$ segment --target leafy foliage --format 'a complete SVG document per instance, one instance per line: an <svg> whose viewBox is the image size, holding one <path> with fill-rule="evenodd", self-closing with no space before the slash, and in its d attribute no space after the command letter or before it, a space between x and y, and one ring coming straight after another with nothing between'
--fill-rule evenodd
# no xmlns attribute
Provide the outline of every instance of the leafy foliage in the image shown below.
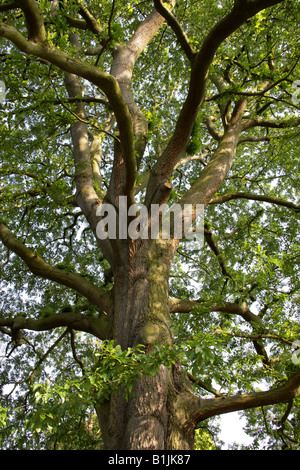
<svg viewBox="0 0 300 470"><path fill-rule="evenodd" d="M93 354L95 362L89 369L85 368L82 374L72 373L72 369L62 379L53 371L58 370L54 356L48 363L49 373L40 375L37 370L33 371L27 380L22 381L26 387L26 407L16 407L12 416L8 408L2 408L0 413L1 423L0 441L3 448L28 449L97 449L101 446L101 440L93 412L95 405L104 401L112 394L123 393L127 399L134 394L134 387L138 379L144 375L150 376L155 374L162 363L169 368L179 358L176 349L165 347L161 348L157 346L150 354L146 354L142 345L122 351L119 345L114 346L113 341L101 343ZM24 396L18 397L13 388L8 394L7 402L23 400Z"/></svg>
<svg viewBox="0 0 300 470"><path fill-rule="evenodd" d="M15 339L9 321L18 317L43 321L64 313L81 315L96 323L103 312L74 289L41 276L35 276L15 252L1 244L0 285L1 380L0 441L3 449L97 449L103 447L93 412L94 404L121 390L128 399L139 377L156 373L162 363L169 367L179 361L193 380L194 393L206 397L257 392L283 383L300 369L291 359L295 342L300 338L299 305L299 106L293 102L293 83L299 79L299 1L289 0L262 11L249 19L221 43L210 66L205 98L195 120L187 146L170 179L173 186L170 202L180 201L213 159L237 103L241 97L248 99L241 125L248 123L239 136L234 162L225 179L205 208L204 245L181 241L175 254L169 280L169 296L192 303L187 312L172 312L174 347L160 345L146 354L142 346L123 350L111 341L106 342L85 332L75 332L72 326L46 331L24 330L22 341ZM110 189L115 147L120 134L108 99L95 84L85 79L81 80L85 117L78 116L78 99L70 99L66 89L66 72L44 59L24 52L1 37L1 78L7 87L6 101L0 105L0 217L18 239L55 268L65 273L76 273L110 295L113 291L113 281L106 282L105 275L109 263L95 242L94 235L81 208L76 204L76 176L84 169L74 162L71 130L75 123L83 122L88 126L91 157L98 165L93 177L98 196ZM146 180L171 138L190 86L191 64L184 54L172 29L165 22L137 59L132 76L132 95L148 123L145 148L138 170L139 199L143 201L146 194ZM153 10L152 2L72 2L60 2L55 15L48 0L38 2L46 24L48 44L109 74L114 63L114 54L132 38L138 27ZM246 411L247 431L253 438L252 448L299 448L299 401L297 397L289 409L283 404ZM195 51L199 49L215 24L231 11L234 1L213 2L185 0L177 3L173 11ZM7 2L1 1L1 20L27 35L20 9L3 10ZM216 432L211 440L206 431L197 435L196 445L200 448L219 446ZM83 27L82 3L93 14L99 31ZM250 310L255 316L255 322L233 309L235 305ZM69 38L76 33L80 46L79 50Z"/></svg>

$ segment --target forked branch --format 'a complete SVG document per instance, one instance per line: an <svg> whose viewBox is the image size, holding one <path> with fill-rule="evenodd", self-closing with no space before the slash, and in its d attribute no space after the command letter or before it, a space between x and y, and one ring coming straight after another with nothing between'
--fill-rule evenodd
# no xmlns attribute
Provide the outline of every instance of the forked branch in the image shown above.
<svg viewBox="0 0 300 470"><path fill-rule="evenodd" d="M14 44L23 52L43 59L58 67L65 72L81 77L89 81L101 89L107 97L115 116L119 131L122 153L126 167L126 181L127 195L130 196L133 191L136 179L136 168L135 147L132 118L126 101L115 77L84 61L73 57L59 49L46 43L37 43L28 40L15 28L0 21L0 36L9 40Z"/></svg>
<svg viewBox="0 0 300 470"><path fill-rule="evenodd" d="M186 150L196 117L205 97L206 85L208 79L209 69L217 50L222 43L227 38L235 31L246 21L260 11L273 5L283 2L283 0L249 0L245 1L236 1L231 11L213 27L204 40L199 52L194 56L191 73L188 93L178 118L173 135L157 163L154 167L149 182L146 200L147 204L154 203L153 199L157 185L170 179L174 168L176 164L183 156Z"/></svg>
<svg viewBox="0 0 300 470"><path fill-rule="evenodd" d="M30 41L41 43L46 40L46 33L44 25L43 19L38 3L34 0L18 0L16 3L22 10L24 14L27 28L28 32L28 37Z"/></svg>
<svg viewBox="0 0 300 470"><path fill-rule="evenodd" d="M232 165L237 146L242 117L247 103L244 99L236 104L231 120L212 158L202 171L199 177L191 187L185 194L180 201L180 205L189 204L201 204L206 205L212 198L215 193L223 182Z"/></svg>

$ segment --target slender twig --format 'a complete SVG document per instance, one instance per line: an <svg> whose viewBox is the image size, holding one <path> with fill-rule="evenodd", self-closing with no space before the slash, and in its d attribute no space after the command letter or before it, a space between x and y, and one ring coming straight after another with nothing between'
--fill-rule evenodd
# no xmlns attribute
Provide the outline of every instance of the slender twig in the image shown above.
<svg viewBox="0 0 300 470"><path fill-rule="evenodd" d="M95 66L98 66L99 61L104 52L112 38L111 25L111 24L113 17L115 5L115 0L113 0L112 8L111 9L110 16L108 22L108 37L104 42L104 44L97 57L95 64Z"/></svg>
<svg viewBox="0 0 300 470"><path fill-rule="evenodd" d="M187 35L178 21L171 11L163 4L161 0L154 0L154 4L156 9L166 20L168 24L172 29L177 37L178 41L190 62L192 62L196 54L192 47L190 43Z"/></svg>
<svg viewBox="0 0 300 470"><path fill-rule="evenodd" d="M29 383L32 383L33 377L42 363L43 363L48 356L56 347L62 340L65 337L69 330L67 327L64 331L50 347L46 352L39 360L35 366L28 379Z"/></svg>
<svg viewBox="0 0 300 470"><path fill-rule="evenodd" d="M71 344L72 352L74 360L78 363L82 371L83 376L85 374L84 365L82 361L78 358L76 351L75 342L75 338L74 331L71 329L70 328Z"/></svg>
<svg viewBox="0 0 300 470"><path fill-rule="evenodd" d="M53 82L52 81L53 87L57 96L57 101L61 104L64 109L72 115L79 121L87 125L90 125L98 131L103 133L111 137L117 141L120 142L120 141L117 136L114 135L104 129L101 128L95 124L88 121L82 118L76 113L73 111L67 106L66 106L64 102L59 98L58 93ZM73 98L74 102L76 99ZM83 101L85 100L81 100L79 101Z"/></svg>
<svg viewBox="0 0 300 470"><path fill-rule="evenodd" d="M292 202L288 201L272 196L263 195L259 195L251 193L241 192L231 193L220 196L214 197L209 201L209 204L222 204L231 200L238 199L244 199L260 201L282 206L292 209L296 210L297 212L300 211L300 206Z"/></svg>
<svg viewBox="0 0 300 470"><path fill-rule="evenodd" d="M224 395L222 394L217 390L211 387L208 387L201 379L197 378L195 378L192 374L188 372L187 375L188 377L191 381L205 390L213 394L217 397L223 397Z"/></svg>

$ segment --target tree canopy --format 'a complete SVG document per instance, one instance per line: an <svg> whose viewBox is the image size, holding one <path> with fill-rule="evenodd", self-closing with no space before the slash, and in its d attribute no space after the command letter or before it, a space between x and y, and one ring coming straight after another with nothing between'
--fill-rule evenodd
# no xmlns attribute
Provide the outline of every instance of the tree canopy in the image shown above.
<svg viewBox="0 0 300 470"><path fill-rule="evenodd" d="M1 365L0 440L2 449L99 449L103 447L94 407L122 389L126 400L136 393L136 383L141 376L156 377L162 364L169 370L180 364L195 396L189 409L198 428L197 440L199 448L219 447L216 416L232 411L241 411L247 419L247 431L253 438L252 448L299 448L300 419L299 230L299 106L300 94L299 47L299 4L296 0L148 1L46 1L0 1L0 114L0 232L1 276L0 319ZM105 201L118 206L117 197L125 194L130 203L204 204L203 243L183 239L167 246L171 269L163 262L150 265L162 246L149 251L150 292L154 309L158 289L165 289L169 322L151 323L135 341L118 340L125 327L115 312L123 300L115 294L120 291L123 247L98 238L96 208ZM132 295L132 305L139 305L136 293Z"/></svg>

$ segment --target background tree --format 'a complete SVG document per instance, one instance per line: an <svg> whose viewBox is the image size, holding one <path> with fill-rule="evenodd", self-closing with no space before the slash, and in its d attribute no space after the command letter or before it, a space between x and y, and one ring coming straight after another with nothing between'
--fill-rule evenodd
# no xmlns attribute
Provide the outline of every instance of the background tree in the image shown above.
<svg viewBox="0 0 300 470"><path fill-rule="evenodd" d="M299 4L296 0L174 1L120 2L23 0L0 2L1 77L7 92L1 107L1 226L1 307L0 330L2 336L1 395L2 448L193 449L195 429L212 418L231 411L248 410L249 432L272 434L271 445L294 448L298 445L300 372L296 342L299 338L299 176L298 49ZM149 208L154 203L203 204L205 208L204 245L191 240L100 239L97 235L98 209L105 201L119 209L119 196L127 196L128 206L139 200ZM97 412L103 443L95 426L93 410ZM264 425L257 428L255 413ZM207 437L207 448L212 448L211 437ZM210 435L203 431L198 441Z"/></svg>

